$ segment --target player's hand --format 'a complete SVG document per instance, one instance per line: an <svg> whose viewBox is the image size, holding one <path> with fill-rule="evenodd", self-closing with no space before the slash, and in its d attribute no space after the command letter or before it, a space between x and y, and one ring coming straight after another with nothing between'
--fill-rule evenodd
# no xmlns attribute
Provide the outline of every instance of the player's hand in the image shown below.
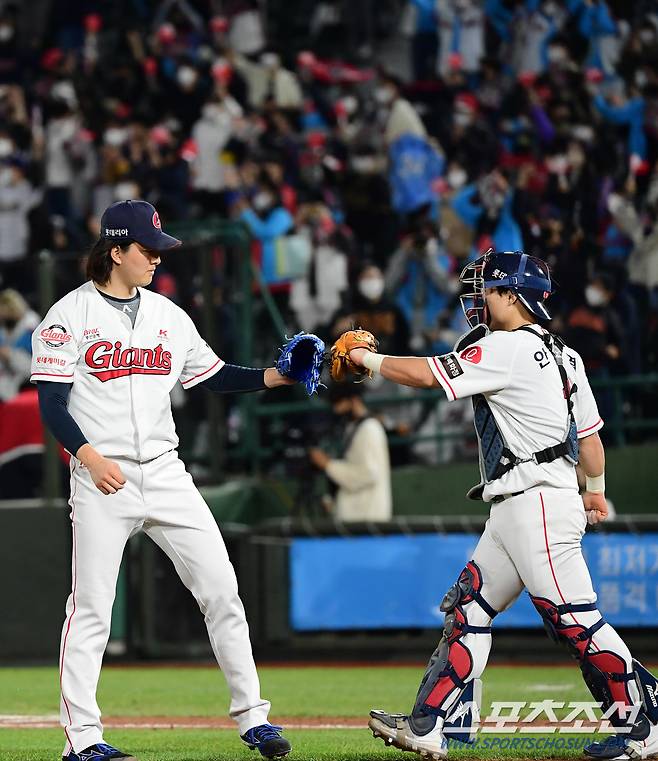
<svg viewBox="0 0 658 761"><path fill-rule="evenodd" d="M582 496L584 508L586 512L588 523L591 525L604 521L608 515L608 507L605 497L603 493L584 492Z"/></svg>
<svg viewBox="0 0 658 761"><path fill-rule="evenodd" d="M281 375L274 367L270 368L267 368L264 373L264 383L267 388L272 388L284 385L293 385L297 382L292 378Z"/></svg>
<svg viewBox="0 0 658 761"><path fill-rule="evenodd" d="M110 459L106 458L93 449L90 444L86 443L77 451L76 456L88 470L93 481L97 489L106 495L113 494L124 487L126 480L118 464Z"/></svg>
<svg viewBox="0 0 658 761"><path fill-rule="evenodd" d="M113 461L101 456L98 461L88 468L93 481L97 488L104 494L108 495L113 494L124 487L126 480L118 464Z"/></svg>
<svg viewBox="0 0 658 761"><path fill-rule="evenodd" d="M349 353L350 360L356 365L363 366L363 358L370 350L363 348L359 347L359 348L352 349Z"/></svg>

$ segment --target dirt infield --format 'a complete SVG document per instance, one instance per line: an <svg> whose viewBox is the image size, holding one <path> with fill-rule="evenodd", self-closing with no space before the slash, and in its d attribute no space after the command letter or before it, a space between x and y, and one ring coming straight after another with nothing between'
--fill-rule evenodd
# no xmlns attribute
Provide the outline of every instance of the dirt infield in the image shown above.
<svg viewBox="0 0 658 761"><path fill-rule="evenodd" d="M189 716L109 716L102 719L105 728L126 729L235 729L237 724L227 717ZM284 725L288 729L367 729L367 719L356 717L333 717L273 717L272 722ZM32 716L28 715L0 715L0 728L29 729L59 728L59 717L55 715Z"/></svg>
<svg viewBox="0 0 658 761"><path fill-rule="evenodd" d="M103 727L118 729L236 729L235 723L227 717L197 716L103 716ZM271 721L291 730L328 729L367 729L367 717L338 717L334 716L300 717L275 716ZM55 715L0 715L0 728L27 729L47 729L60 727L59 717ZM564 726L545 720L536 720L529 723L505 723L504 734L513 729L520 730L522 735L535 733L558 732ZM491 734L501 731L493 720L489 721L485 719L481 724L480 733ZM596 732L601 725L583 721L577 732Z"/></svg>

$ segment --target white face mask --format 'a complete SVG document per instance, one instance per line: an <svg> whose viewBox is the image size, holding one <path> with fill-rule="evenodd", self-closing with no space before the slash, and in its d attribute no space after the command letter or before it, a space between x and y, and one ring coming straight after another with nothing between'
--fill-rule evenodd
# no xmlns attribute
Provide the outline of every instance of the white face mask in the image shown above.
<svg viewBox="0 0 658 761"><path fill-rule="evenodd" d="M358 101L356 97L351 95L348 95L342 99L342 103L345 110L346 116L351 116L357 111L358 107Z"/></svg>
<svg viewBox="0 0 658 761"><path fill-rule="evenodd" d="M640 69L635 72L634 79L635 84L638 88L643 89L647 85L648 81L648 77L645 71Z"/></svg>
<svg viewBox="0 0 658 761"><path fill-rule="evenodd" d="M606 301L606 295L596 286L592 285L588 285L585 290L585 298L588 305L595 308L605 305Z"/></svg>
<svg viewBox="0 0 658 761"><path fill-rule="evenodd" d="M548 58L549 62L554 63L560 63L564 62L567 58L567 54L565 49L560 47L548 47Z"/></svg>
<svg viewBox="0 0 658 761"><path fill-rule="evenodd" d="M184 88L192 86L196 82L197 76L196 71L192 68L188 66L181 66L177 72L177 81L180 86Z"/></svg>
<svg viewBox="0 0 658 761"><path fill-rule="evenodd" d="M384 279L380 277L368 277L358 281L358 290L360 294L370 301L377 301L382 295L384 291Z"/></svg>
<svg viewBox="0 0 658 761"><path fill-rule="evenodd" d="M254 196L252 200L252 205L256 211L262 211L270 207L273 201L272 197L269 193L261 191Z"/></svg>
<svg viewBox="0 0 658 761"><path fill-rule="evenodd" d="M0 27L0 41L5 42L13 38L14 34L14 30L12 26L6 24L1 26Z"/></svg>
<svg viewBox="0 0 658 761"><path fill-rule="evenodd" d="M13 141L8 138L0 138L0 157L5 157L11 155L13 148Z"/></svg>
<svg viewBox="0 0 658 761"><path fill-rule="evenodd" d="M125 141L127 136L125 130L115 127L110 127L105 132L103 137L105 144L116 147L122 145Z"/></svg>
<svg viewBox="0 0 658 761"><path fill-rule="evenodd" d="M454 115L454 124L458 127L467 127L473 123L473 118L471 114L466 112L461 112L457 111Z"/></svg>
<svg viewBox="0 0 658 761"><path fill-rule="evenodd" d="M378 87L375 91L375 100L381 105L387 105L391 103L394 97L394 92L388 87Z"/></svg>
<svg viewBox="0 0 658 761"><path fill-rule="evenodd" d="M456 168L449 171L446 178L448 183L452 189L458 189L462 187L466 184L467 180L467 174L465 170L461 168Z"/></svg>
<svg viewBox="0 0 658 761"><path fill-rule="evenodd" d="M133 199L139 197L139 191L133 182L120 182L115 187L114 193L116 200L121 201Z"/></svg>

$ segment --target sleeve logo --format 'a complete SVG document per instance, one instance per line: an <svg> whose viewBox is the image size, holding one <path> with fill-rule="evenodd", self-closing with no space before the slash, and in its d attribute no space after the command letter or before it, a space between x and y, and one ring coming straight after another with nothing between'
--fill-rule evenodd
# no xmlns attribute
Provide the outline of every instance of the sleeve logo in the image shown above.
<svg viewBox="0 0 658 761"><path fill-rule="evenodd" d="M443 355L438 357L438 358L447 374L449 378L454 379L463 374L463 370L457 358L453 353Z"/></svg>
<svg viewBox="0 0 658 761"><path fill-rule="evenodd" d="M481 360L482 356L482 350L480 346L471 346L464 350L460 353L459 357L464 360L474 364L478 364Z"/></svg>
<svg viewBox="0 0 658 761"><path fill-rule="evenodd" d="M65 327L59 324L54 324L44 329L40 333L40 337L49 347L58 348L70 342L72 338L67 332Z"/></svg>

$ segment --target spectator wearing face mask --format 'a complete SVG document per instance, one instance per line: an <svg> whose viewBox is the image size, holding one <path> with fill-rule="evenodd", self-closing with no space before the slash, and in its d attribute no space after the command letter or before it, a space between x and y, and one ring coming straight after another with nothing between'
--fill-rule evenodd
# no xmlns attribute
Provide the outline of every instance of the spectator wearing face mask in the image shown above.
<svg viewBox="0 0 658 761"><path fill-rule="evenodd" d="M617 311L611 305L615 295L614 280L606 273L595 275L587 284L584 293L585 303L574 309L568 317L566 323L567 341L581 356L589 377L607 377L613 371L623 372L626 368L625 353L626 337L622 321Z"/></svg>
<svg viewBox="0 0 658 761"><path fill-rule="evenodd" d="M515 191L505 176L499 170L495 170L475 183L468 185L453 196L452 207L462 220L475 231L478 240L488 239L497 251L516 251L524 249L520 226L515 218L514 209ZM483 251L488 246L475 242Z"/></svg>
<svg viewBox="0 0 658 761"><path fill-rule="evenodd" d="M254 108L261 108L269 99L278 109L299 111L303 105L302 89L296 75L282 66L280 56L273 52L264 52L257 63L238 55L234 56L233 60L236 68L244 77L248 84L249 104Z"/></svg>
<svg viewBox="0 0 658 761"><path fill-rule="evenodd" d="M229 95L225 92L223 96L215 95L203 106L201 116L192 129L192 138L196 146L196 155L192 163L192 185L195 193L194 197L204 215L219 214L223 209L226 167L222 160L222 152L232 136L236 121L242 117L242 107Z"/></svg>
<svg viewBox="0 0 658 761"><path fill-rule="evenodd" d="M639 308L641 324L646 325L649 319L650 303L655 302L658 291L658 169L655 169L650 185L645 208L637 211L632 199L625 195L614 193L608 197L608 209L617 228L631 240L632 248L627 261L628 280Z"/></svg>
<svg viewBox="0 0 658 761"><path fill-rule="evenodd" d="M33 290L35 283L35 271L34 264L27 260L29 237L28 213L39 203L40 194L32 188L30 182L26 179L22 162L17 159L10 159L0 163L0 282L6 287L10 286L25 292Z"/></svg>
<svg viewBox="0 0 658 761"><path fill-rule="evenodd" d="M444 309L458 287L452 275L453 261L440 244L431 223L420 220L415 231L403 239L399 248L392 257L386 270L385 279L386 292L393 297L409 325L410 333L409 343L411 351L420 352L427 348L430 333L434 330L439 315Z"/></svg>
<svg viewBox="0 0 658 761"><path fill-rule="evenodd" d="M45 129L45 177L47 189L47 198L50 215L58 215L67 220L72 219L71 188L75 179L75 173L72 154L70 149L79 127L77 117L68 104L62 100L54 100L50 106L50 118Z"/></svg>
<svg viewBox="0 0 658 761"><path fill-rule="evenodd" d="M344 236L332 218L330 210L319 198L301 205L297 213L295 226L298 233L309 241L310 249L310 261L305 275L293 281L290 294L290 306L294 313L298 324L306 332L316 332L321 326L325 326L340 305L342 297L348 287L348 266Z"/></svg>
<svg viewBox="0 0 658 761"><path fill-rule="evenodd" d="M250 203L245 199L238 201L236 205L239 219L246 224L251 234L260 245L260 257L262 277L265 283L277 290L288 290L289 282L286 278L282 278L277 268L276 253L275 245L278 238L290 232L294 226L294 219L282 203L276 192L276 188L265 175L261 174L253 196Z"/></svg>
<svg viewBox="0 0 658 761"><path fill-rule="evenodd" d="M379 351L385 354L400 356L399 352L409 353L409 325L400 307L387 296L385 289L386 282L384 274L380 268L373 264L366 264L362 269L358 277L352 311L353 323L375 334L380 342Z"/></svg>
<svg viewBox="0 0 658 761"><path fill-rule="evenodd" d="M390 75L383 75L375 91L375 99L380 110L380 114L384 119L384 138L387 145L391 145L394 141L403 135L414 135L423 139L427 138L427 132L416 110L407 99L401 96L401 82L396 78Z"/></svg>
<svg viewBox="0 0 658 761"><path fill-rule="evenodd" d="M15 396L24 382L29 379L32 354L31 347L31 337L32 333L40 321L40 317L30 309L27 303L18 291L10 288L0 292L0 401L7 401Z"/></svg>

